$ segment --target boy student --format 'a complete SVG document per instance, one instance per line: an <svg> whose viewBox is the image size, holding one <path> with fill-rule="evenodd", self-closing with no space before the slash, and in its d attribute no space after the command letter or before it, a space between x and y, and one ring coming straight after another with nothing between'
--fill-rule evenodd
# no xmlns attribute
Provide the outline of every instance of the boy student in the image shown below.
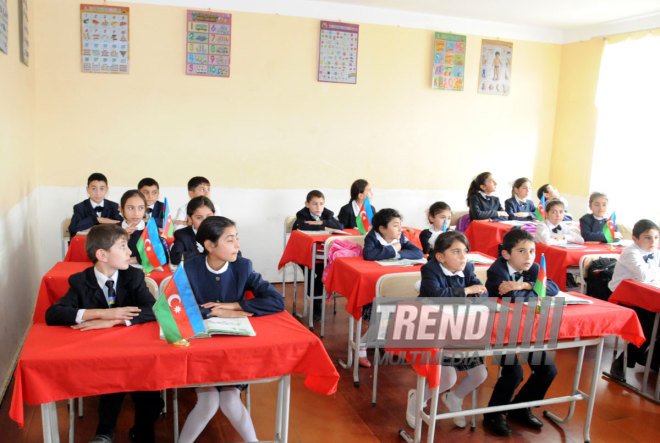
<svg viewBox="0 0 660 443"><path fill-rule="evenodd" d="M613 292L624 279L630 279L642 282L660 282L660 252L658 248L660 241L660 227L650 220L643 219L634 224L632 234L633 244L624 249L615 267L612 278L608 286ZM646 361L649 342L648 338L639 348L632 344L628 344L627 368L632 368L638 363L644 365ZM651 337L655 314L642 308L632 307L638 315L645 337ZM623 364L624 356L622 352L613 362L610 373L616 379L625 380L625 370ZM656 346L651 367L657 370L660 359L660 350Z"/></svg>
<svg viewBox="0 0 660 443"><path fill-rule="evenodd" d="M86 238L85 247L93 266L68 278L70 287L65 296L47 310L46 321L48 325L67 326L82 331L115 327L124 327L156 320L152 311L154 299L145 285L144 276L141 270L129 266L130 250L127 245L128 236L125 230L115 224L102 224L92 228ZM159 391L143 391L130 393L135 403L135 424L128 434L132 441L154 442L154 423L160 413L162 406ZM95 436L90 442L112 442L118 417L125 392L100 395L99 408L99 422Z"/></svg>
<svg viewBox="0 0 660 443"><path fill-rule="evenodd" d="M118 210L118 204L105 199L108 189L107 177L100 173L93 173L88 177L86 190L90 198L76 204L73 208L73 215L68 229L72 237L78 232L88 229L97 224L106 223L116 224L122 220Z"/></svg>
<svg viewBox="0 0 660 443"><path fill-rule="evenodd" d="M196 197L202 196L210 199L210 190L211 186L209 181L207 178L200 176L195 176L190 179L187 184L188 190L188 194L191 200ZM188 218L187 209L188 205L186 204L178 208L174 220L175 230L178 230L190 225L190 222ZM215 209L215 215L221 215L219 210Z"/></svg>
<svg viewBox="0 0 660 443"><path fill-rule="evenodd" d="M504 236L501 255L491 266L487 272L486 289L491 296L533 298L538 296L532 289L538 277L540 266L534 262L535 254L535 242L530 233L521 229L513 229ZM546 355L545 351L526 354L525 357L533 373L514 399L514 392L523 379L523 371L517 357L503 356L500 363L502 367L501 375L496 383L488 406L495 406L539 400L543 398L557 373L556 367ZM512 431L501 412L484 414L484 427L495 435L504 436L510 435ZM544 423L533 415L530 408L510 410L507 417L531 429L540 429ZM552 297L560 291L555 283L547 278L546 294Z"/></svg>
<svg viewBox="0 0 660 443"><path fill-rule="evenodd" d="M145 219L146 222L150 217L154 217L157 225L159 229L162 229L164 208L164 204L158 200L159 196L159 185L157 181L152 178L144 178L139 181L137 188L145 197L147 204Z"/></svg>
<svg viewBox="0 0 660 443"><path fill-rule="evenodd" d="M563 221L572 221L573 219L572 215L568 211L568 203L565 198L561 197L557 189L550 184L545 184L537 190L537 196L540 201L543 196L545 196L546 203L547 202L552 199L559 199L564 205L564 209L565 209Z"/></svg>

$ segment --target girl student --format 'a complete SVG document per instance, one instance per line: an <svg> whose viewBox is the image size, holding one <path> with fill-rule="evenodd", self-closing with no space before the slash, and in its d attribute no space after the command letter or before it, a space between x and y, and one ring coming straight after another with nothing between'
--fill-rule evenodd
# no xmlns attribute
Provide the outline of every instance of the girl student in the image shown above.
<svg viewBox="0 0 660 443"><path fill-rule="evenodd" d="M511 198L505 200L505 211L507 212L509 220L528 221L536 221L535 210L536 209L532 200L528 199L529 194L532 188L531 181L525 177L521 177L513 182Z"/></svg>
<svg viewBox="0 0 660 443"><path fill-rule="evenodd" d="M427 212L427 217L431 227L422 231L419 236L424 254L428 254L433 248L435 241L440 234L450 229L452 214L450 206L446 203L441 201L437 201L430 206Z"/></svg>
<svg viewBox="0 0 660 443"><path fill-rule="evenodd" d="M192 224L183 228L179 229L174 232L174 241L171 248L170 255L170 259L172 264L178 265L182 259L186 259L192 256L201 254L203 251L203 246L195 241L195 236L203 220L215 214L215 207L211 200L205 196L199 196L191 199L187 205L186 210L188 221Z"/></svg>
<svg viewBox="0 0 660 443"><path fill-rule="evenodd" d="M466 201L469 209L470 220L508 220L508 213L503 209L498 197L494 195L497 185L497 183L490 172L481 172L471 183L468 192Z"/></svg>
<svg viewBox="0 0 660 443"><path fill-rule="evenodd" d="M606 194L598 192L593 192L589 198L589 204L590 214L586 214L579 219L581 234L585 241L608 243L603 232L603 228L606 223L609 216L607 209L608 205L608 198ZM622 235L618 230L618 228L615 224L615 235L616 239L621 239Z"/></svg>
<svg viewBox="0 0 660 443"><path fill-rule="evenodd" d="M146 225L144 218L146 211L147 203L143 194L138 189L133 189L125 192L122 196L120 202L120 212L123 218L121 226L129 235L128 245L131 251L131 264L141 264L141 258L137 248L138 241ZM166 240L159 236L166 255L168 258L169 250Z"/></svg>
<svg viewBox="0 0 660 443"><path fill-rule="evenodd" d="M358 179L353 182L350 189L350 201L345 205L341 207L337 218L342 224L345 229L353 229L357 227L356 218L359 213L361 208L367 197L372 198L373 196L371 185L365 179ZM376 210L372 205L371 207L372 213L375 214Z"/></svg>
<svg viewBox="0 0 660 443"><path fill-rule="evenodd" d="M467 238L459 231L448 231L439 235L429 256L429 260L421 269L421 278L420 297L475 297L488 296L486 288L474 274L474 264L467 262L467 254L469 250L469 244ZM466 371L466 375L457 388L442 395L442 401L452 413L461 411L463 399L487 379L487 370L481 358L467 358L463 359L444 356L442 363L439 389L442 393L454 386L457 380L457 371ZM411 389L408 394L408 398L406 418L409 425L414 428L415 417L416 389ZM465 417L454 417L455 426L462 428L466 426ZM430 392L427 388L424 393L424 405L430 398Z"/></svg>
<svg viewBox="0 0 660 443"><path fill-rule="evenodd" d="M186 274L204 317L244 317L266 315L284 311L284 299L260 274L253 271L251 261L238 255L240 247L236 225L231 219L219 216L210 216L200 224L195 239L204 248L203 255L194 256L185 261ZM179 441L183 443L191 443L198 437L219 408L220 408L244 441L258 441L250 415L240 400L240 387L226 386L223 387L204 387L196 388L197 402L189 414L182 429ZM255 298L246 301L245 290L253 291Z"/></svg>
<svg viewBox="0 0 660 443"><path fill-rule="evenodd" d="M552 199L546 203L546 219L537 225L537 229L535 235L535 241L549 245L564 246L568 244L583 244L584 240L580 234L572 229L564 220L565 212L565 207L563 202L558 199Z"/></svg>

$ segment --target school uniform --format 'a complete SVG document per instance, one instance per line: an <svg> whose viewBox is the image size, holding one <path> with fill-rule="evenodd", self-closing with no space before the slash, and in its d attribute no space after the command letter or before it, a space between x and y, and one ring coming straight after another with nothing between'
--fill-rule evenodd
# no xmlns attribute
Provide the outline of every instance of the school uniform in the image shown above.
<svg viewBox="0 0 660 443"><path fill-rule="evenodd" d="M187 204L177 209L175 219L174 217L173 221L178 221L187 222L188 218L187 213ZM215 211L214 215L218 216L222 216L220 209L214 203ZM174 225L175 231L182 229L186 227L186 225Z"/></svg>
<svg viewBox="0 0 660 443"><path fill-rule="evenodd" d="M138 263L141 264L141 257L137 248L137 244L142 234L144 229L146 228L145 224L142 220L138 225L137 229L129 236L128 246L131 251L131 257L136 257ZM169 247L166 240L162 237L158 236L163 246L168 263L169 261ZM122 227L125 228L126 226L125 220L122 224Z"/></svg>
<svg viewBox="0 0 660 443"><path fill-rule="evenodd" d="M383 237L372 228L364 238L363 254L364 260L382 260L395 258L398 259L418 259L423 258L423 252L405 237L403 232L398 240L401 246L401 250L397 253L393 246L397 239L389 243L385 241Z"/></svg>
<svg viewBox="0 0 660 443"><path fill-rule="evenodd" d="M153 206L147 206L146 211L145 217L147 221L151 217L155 218L156 224L159 229L162 229L163 225L164 207L164 203L160 201L156 201Z"/></svg>
<svg viewBox="0 0 660 443"><path fill-rule="evenodd" d="M471 196L468 201L469 207L469 212L470 220L487 220L489 219L495 221L506 220L508 217L503 217L498 214L498 211L504 211L498 197L494 195L488 195L481 191Z"/></svg>
<svg viewBox="0 0 660 443"><path fill-rule="evenodd" d="M509 220L528 221L532 221L536 220L535 211L536 207L532 201L528 199L524 200L521 200L516 197L513 197L505 200L505 211L509 214L508 216ZM530 215L526 217L517 217L513 215L519 212L529 212Z"/></svg>
<svg viewBox="0 0 660 443"><path fill-rule="evenodd" d="M421 278L420 297L466 297L464 288L470 286L482 284L476 276L474 272L474 265L468 262L463 271L452 273L447 269L433 257L421 268ZM486 297L488 294L478 296Z"/></svg>
<svg viewBox="0 0 660 443"><path fill-rule="evenodd" d="M608 217L597 218L593 214L589 213L584 215L579 219L581 235L585 241L598 241L604 243L608 243L603 232L603 228L606 224ZM618 228L615 224L615 231L619 233Z"/></svg>
<svg viewBox="0 0 660 443"><path fill-rule="evenodd" d="M170 250L170 262L175 265L177 265L181 262L182 258L187 262L189 258L203 254L203 246L198 243L195 238L196 232L192 226L187 226L182 229L174 231L174 241Z"/></svg>
<svg viewBox="0 0 660 443"><path fill-rule="evenodd" d="M105 199L99 204L92 202L89 198L73 206L73 214L68 229L72 237L79 231L83 231L99 224L97 217L103 217L119 221L123 220L119 212L117 203Z"/></svg>
<svg viewBox="0 0 660 443"><path fill-rule="evenodd" d="M535 241L538 242L549 245L565 245L569 243L576 244L583 244L584 240L580 235L580 234L571 229L566 223L562 221L557 225L553 225L550 221L546 220L536 225ZM557 235L564 235L563 239L554 238Z"/></svg>
<svg viewBox="0 0 660 443"><path fill-rule="evenodd" d="M513 298L522 297L526 300L537 297L536 293L532 290L520 290L512 291L504 295L499 295L499 285L504 281L516 281L529 283L533 287L538 277L540 270L540 265L534 262L528 271L522 271L521 275L516 275L514 270L501 255L490 267L487 272L487 276L486 287L491 297L511 297ZM559 292L559 287L552 280L548 278L546 284L546 295L551 296L556 296Z"/></svg>
<svg viewBox="0 0 660 443"><path fill-rule="evenodd" d="M260 274L254 271L250 260L239 256L234 262L227 262L223 268L217 271L209 267L205 254L191 258L185 262L184 266L195 297L200 305L209 302L222 302L227 303L238 302L242 309L255 315L264 315L276 313L283 311L285 307L282 295L275 290L271 284L263 279ZM246 300L244 293L249 290L255 295L254 299ZM206 318L211 310L200 307L202 315Z"/></svg>
<svg viewBox="0 0 660 443"><path fill-rule="evenodd" d="M334 212L326 208L325 208L320 216L316 216L312 214L309 208L305 207L296 213L296 221L294 224L293 229L304 230L323 230L327 227L337 229L343 229L343 224L334 218ZM321 221L324 223L320 225L306 223L312 221Z"/></svg>
<svg viewBox="0 0 660 443"><path fill-rule="evenodd" d="M357 227L356 220L357 214L359 214L360 208L354 200L351 200L349 203L341 207L337 219L338 217L339 222L343 225L343 229L354 229ZM377 209L371 204L372 213L375 214Z"/></svg>
<svg viewBox="0 0 660 443"><path fill-rule="evenodd" d="M443 230L436 231L432 225L430 228L426 229L421 232L419 237L422 248L424 254L430 254L436 240L439 235L443 233ZM447 226L447 231L449 231L451 227Z"/></svg>

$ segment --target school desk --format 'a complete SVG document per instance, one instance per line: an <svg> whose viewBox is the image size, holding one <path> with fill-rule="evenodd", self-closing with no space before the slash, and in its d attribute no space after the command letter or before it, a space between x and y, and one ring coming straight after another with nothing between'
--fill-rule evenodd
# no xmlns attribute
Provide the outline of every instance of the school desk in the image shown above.
<svg viewBox="0 0 660 443"><path fill-rule="evenodd" d="M485 220L475 220L470 223L465 233L472 251L479 251L494 257L498 257L498 248L502 241L505 234L514 227L513 225Z"/></svg>
<svg viewBox="0 0 660 443"><path fill-rule="evenodd" d="M305 387L317 393L327 395L336 392L339 376L320 340L286 312L250 319L257 335L253 337L221 336L190 340L190 347L175 347L159 339L158 323L153 322L131 326L81 332L68 327L34 324L30 329L14 374L15 380L9 416L22 427L24 422L23 402L32 405L41 404L44 441L59 441L55 401L66 399L117 392L145 390L155 391L198 384L234 382L249 383L271 378L279 378L275 441L287 441L290 390L290 374L305 374Z"/></svg>

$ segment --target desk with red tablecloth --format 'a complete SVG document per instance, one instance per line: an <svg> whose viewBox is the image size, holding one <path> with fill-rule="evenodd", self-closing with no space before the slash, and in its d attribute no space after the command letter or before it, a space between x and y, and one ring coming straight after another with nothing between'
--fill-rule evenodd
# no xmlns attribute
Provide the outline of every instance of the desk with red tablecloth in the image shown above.
<svg viewBox="0 0 660 443"><path fill-rule="evenodd" d="M470 245L471 251L478 251L494 257L498 257L498 248L502 241L505 234L514 227L513 225L485 220L475 220L470 223L465 233Z"/></svg>
<svg viewBox="0 0 660 443"><path fill-rule="evenodd" d="M84 262L91 263L91 261L87 255L85 248L85 243L87 235L83 235L77 234L71 239L68 247L67 252L63 261L68 262ZM166 239L169 247L171 247L174 240L173 238Z"/></svg>

